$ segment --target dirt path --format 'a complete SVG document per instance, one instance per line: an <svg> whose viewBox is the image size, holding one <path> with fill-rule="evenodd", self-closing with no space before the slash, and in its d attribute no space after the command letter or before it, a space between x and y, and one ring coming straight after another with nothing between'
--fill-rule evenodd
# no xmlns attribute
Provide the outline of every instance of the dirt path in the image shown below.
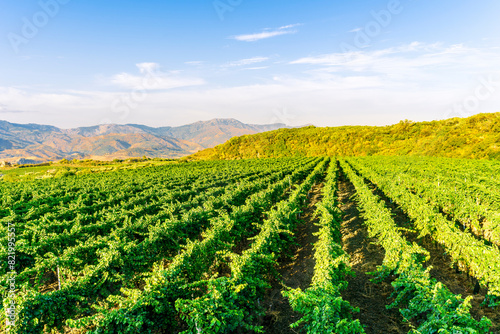
<svg viewBox="0 0 500 334"><path fill-rule="evenodd" d="M385 253L381 246L374 244L376 240L368 237L368 233L357 207L357 203L351 198L355 193L354 187L342 173L339 182L339 200L344 216L341 230L344 250L350 255L352 268L356 276L347 278L348 288L341 294L345 300L349 301L351 305L360 309L360 313L353 315L365 326L366 334L377 333L407 333L409 328L403 321L398 309L387 310L385 306L390 303L389 298L393 290L388 280L376 285L369 280L374 277L365 273L375 271L377 266L382 264Z"/></svg>
<svg viewBox="0 0 500 334"><path fill-rule="evenodd" d="M283 284L292 288L300 288L304 290L310 286L314 271L315 262L313 244L317 241L317 237L312 234L319 230L319 227L315 225L318 219L314 218L315 204L322 199L321 190L324 184L318 184L312 188L308 205L303 211L301 218L302 222L298 227L295 233L296 243L289 251L294 256L284 260L279 267L278 271L282 279ZM264 321L264 332L269 334L288 333L297 333L297 330L292 330L289 325L301 319L300 314L292 310L287 299L282 296L281 292L283 288L280 280L275 280L272 284L272 288L269 296L265 301L268 307Z"/></svg>

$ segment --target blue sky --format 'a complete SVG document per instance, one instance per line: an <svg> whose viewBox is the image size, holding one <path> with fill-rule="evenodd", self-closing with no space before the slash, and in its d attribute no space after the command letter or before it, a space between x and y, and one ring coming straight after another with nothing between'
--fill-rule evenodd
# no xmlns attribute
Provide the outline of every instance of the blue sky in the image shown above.
<svg viewBox="0 0 500 334"><path fill-rule="evenodd" d="M333 126L350 124L377 125L391 124L403 119L420 121L500 111L500 19L500 2L493 0L479 2L442 0L434 2L421 0L323 1L274 0L264 1L233 0L149 1L42 0L38 1L0 1L0 119L21 123L43 123L67 128L105 123L139 123L154 126L179 125L213 118L232 117L248 123L284 122L290 125L312 124Z"/></svg>

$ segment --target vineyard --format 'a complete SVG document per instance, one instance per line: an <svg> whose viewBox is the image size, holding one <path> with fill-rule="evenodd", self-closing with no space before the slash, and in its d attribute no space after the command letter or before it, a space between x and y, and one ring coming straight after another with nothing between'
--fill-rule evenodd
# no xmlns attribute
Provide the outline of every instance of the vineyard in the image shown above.
<svg viewBox="0 0 500 334"><path fill-rule="evenodd" d="M0 233L2 311L0 315L0 331L12 333L420 333L500 333L500 163L493 161L414 157L358 157L354 158L298 157L220 161L180 162L134 169L19 182L1 182Z"/></svg>

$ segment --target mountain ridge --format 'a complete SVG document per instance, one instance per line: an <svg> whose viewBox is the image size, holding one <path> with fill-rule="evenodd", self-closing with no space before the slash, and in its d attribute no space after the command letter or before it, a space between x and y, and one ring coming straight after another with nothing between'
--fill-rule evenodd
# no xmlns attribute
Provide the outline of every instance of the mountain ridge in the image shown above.
<svg viewBox="0 0 500 334"><path fill-rule="evenodd" d="M12 123L0 120L0 161L16 162L20 160L24 162L36 163L64 159L97 159L102 160L123 159L142 156L166 158L176 158L185 156L222 143L235 136L250 134L287 127L285 124L278 123L262 125L246 124L234 119L227 119L218 118L206 121L202 121L175 127L168 126L160 127L153 127L137 124L105 124L67 129L33 123L23 124Z"/></svg>

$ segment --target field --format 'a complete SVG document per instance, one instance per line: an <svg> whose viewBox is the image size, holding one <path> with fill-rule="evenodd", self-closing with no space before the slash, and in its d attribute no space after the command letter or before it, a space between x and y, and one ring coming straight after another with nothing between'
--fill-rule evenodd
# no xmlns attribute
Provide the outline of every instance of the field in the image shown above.
<svg viewBox="0 0 500 334"><path fill-rule="evenodd" d="M352 158L299 157L146 164L16 182L1 181L0 233L2 309L0 313L0 331L13 333L353 333L500 333L500 165L498 161L419 157L360 157ZM32 173L47 173L48 167L33 168Z"/></svg>
<svg viewBox="0 0 500 334"><path fill-rule="evenodd" d="M69 176L89 174L128 169L135 169L148 167L172 163L172 160L162 159L149 159L133 158L135 159L107 161L87 160L78 160L68 161L63 159L59 162L53 162L36 165L23 165L8 167L4 167L0 168L0 180L9 181L29 181L65 177Z"/></svg>

